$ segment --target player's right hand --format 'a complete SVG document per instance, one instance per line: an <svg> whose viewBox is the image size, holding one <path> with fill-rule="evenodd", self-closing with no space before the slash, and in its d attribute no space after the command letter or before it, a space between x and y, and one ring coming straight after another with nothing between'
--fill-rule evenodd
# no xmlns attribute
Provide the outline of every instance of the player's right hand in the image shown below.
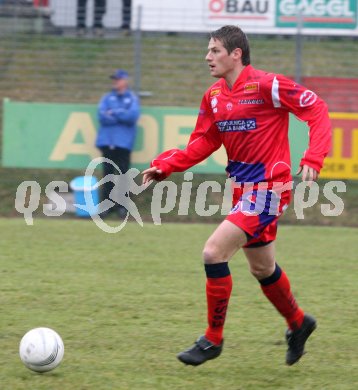
<svg viewBox="0 0 358 390"><path fill-rule="evenodd" d="M161 170L156 167L152 167L147 169L142 172L143 178L142 183L145 184L149 184L152 180L156 180L162 173L162 170Z"/></svg>
<svg viewBox="0 0 358 390"><path fill-rule="evenodd" d="M318 172L313 168L305 164L301 166L300 166L296 174L298 175L302 173L302 181L308 182L307 183L309 187L312 185L312 182L317 180L318 178Z"/></svg>

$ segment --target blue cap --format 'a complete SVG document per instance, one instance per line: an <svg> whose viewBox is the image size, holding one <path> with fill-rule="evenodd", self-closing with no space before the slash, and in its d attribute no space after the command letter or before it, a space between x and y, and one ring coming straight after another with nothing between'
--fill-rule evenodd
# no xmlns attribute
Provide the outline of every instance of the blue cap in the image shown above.
<svg viewBox="0 0 358 390"><path fill-rule="evenodd" d="M110 75L110 78L113 79L128 79L129 77L128 73L124 70L123 69L119 69L117 70L116 70L114 74Z"/></svg>

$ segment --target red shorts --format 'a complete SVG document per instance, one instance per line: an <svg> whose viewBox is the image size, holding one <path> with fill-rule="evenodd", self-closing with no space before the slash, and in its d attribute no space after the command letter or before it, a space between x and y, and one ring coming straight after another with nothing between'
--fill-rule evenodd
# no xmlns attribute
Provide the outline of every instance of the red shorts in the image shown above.
<svg viewBox="0 0 358 390"><path fill-rule="evenodd" d="M266 245L264 244L275 240L277 231L277 223L278 219L289 205L291 198L291 190L287 190L281 193L274 190L271 185L271 190L266 189L262 190L252 187L246 191L241 188L235 188L233 198L233 207L226 219L242 229L248 236L248 243L243 247Z"/></svg>

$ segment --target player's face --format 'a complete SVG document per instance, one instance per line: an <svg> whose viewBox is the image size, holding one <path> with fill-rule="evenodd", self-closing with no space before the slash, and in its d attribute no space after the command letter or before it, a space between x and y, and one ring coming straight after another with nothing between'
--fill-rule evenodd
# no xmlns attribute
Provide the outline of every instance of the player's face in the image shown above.
<svg viewBox="0 0 358 390"><path fill-rule="evenodd" d="M228 54L227 48L225 48L220 40L211 38L209 42L208 49L208 53L205 58L209 65L210 73L213 77L220 78L226 78L229 74L235 70L236 63L235 59L234 52Z"/></svg>

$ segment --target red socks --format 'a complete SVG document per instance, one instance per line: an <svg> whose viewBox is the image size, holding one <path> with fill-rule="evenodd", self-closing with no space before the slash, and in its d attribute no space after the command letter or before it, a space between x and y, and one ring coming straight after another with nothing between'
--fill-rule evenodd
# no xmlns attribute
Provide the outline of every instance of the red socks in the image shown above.
<svg viewBox="0 0 358 390"><path fill-rule="evenodd" d="M269 277L259 281L262 289L265 295L276 308L279 312L286 320L288 325L291 330L295 330L301 326L303 321L304 313L298 306L292 293L290 287L290 282L285 272L276 264L275 272Z"/></svg>
<svg viewBox="0 0 358 390"><path fill-rule="evenodd" d="M207 279L206 286L208 326L205 333L206 338L214 344L218 345L222 343L225 319L232 288L232 279L227 262L215 264L206 264L205 268ZM262 290L266 296L279 312L286 320L290 329L295 330L301 326L304 318L304 312L299 308L291 291L288 278L284 271L276 264L275 272L269 277L259 281L261 285Z"/></svg>
<svg viewBox="0 0 358 390"><path fill-rule="evenodd" d="M222 342L225 319L232 288L232 278L228 266L228 262L213 264L206 264L205 269L207 277L206 289L208 316L208 327L205 334L206 338L214 344L218 345Z"/></svg>

